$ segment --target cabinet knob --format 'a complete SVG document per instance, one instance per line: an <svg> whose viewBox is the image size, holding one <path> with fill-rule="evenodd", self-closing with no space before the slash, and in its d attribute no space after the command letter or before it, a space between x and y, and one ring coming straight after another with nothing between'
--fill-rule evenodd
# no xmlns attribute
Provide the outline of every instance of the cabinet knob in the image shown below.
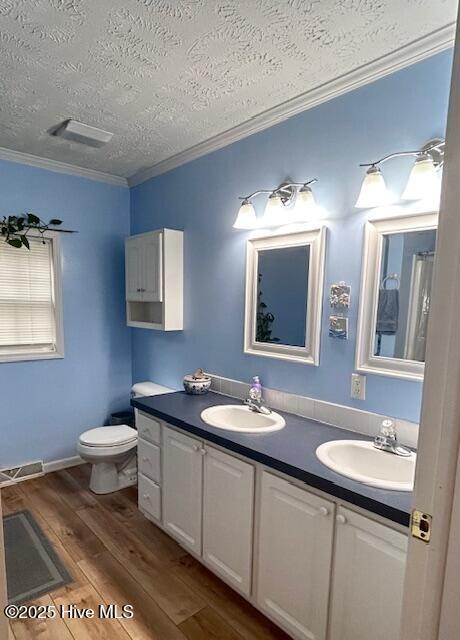
<svg viewBox="0 0 460 640"><path fill-rule="evenodd" d="M149 458L144 456L143 459L142 457L143 462L148 462L150 461Z"/></svg>
<svg viewBox="0 0 460 640"><path fill-rule="evenodd" d="M199 450L200 454L203 456L207 454L207 452L205 448L201 447Z"/></svg>
<svg viewBox="0 0 460 640"><path fill-rule="evenodd" d="M322 506L320 507L319 507L318 511L321 516L327 516L329 515L329 511L327 507L323 506Z"/></svg>
<svg viewBox="0 0 460 640"><path fill-rule="evenodd" d="M336 517L336 522L339 524L346 524L347 522L347 520L345 516L341 514L338 514Z"/></svg>
<svg viewBox="0 0 460 640"><path fill-rule="evenodd" d="M147 494L143 494L143 499L145 500L149 500L150 498L151 497Z"/></svg>
<svg viewBox="0 0 460 640"><path fill-rule="evenodd" d="M137 292L140 292L142 290L139 288L137 288Z"/></svg>
<svg viewBox="0 0 460 640"><path fill-rule="evenodd" d="M201 448L197 445L192 445L192 447L193 451L198 452L200 449Z"/></svg>

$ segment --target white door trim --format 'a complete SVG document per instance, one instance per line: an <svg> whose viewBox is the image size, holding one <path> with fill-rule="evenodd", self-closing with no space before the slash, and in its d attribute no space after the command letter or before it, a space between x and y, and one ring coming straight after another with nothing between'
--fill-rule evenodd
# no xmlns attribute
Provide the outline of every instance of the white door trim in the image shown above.
<svg viewBox="0 0 460 640"><path fill-rule="evenodd" d="M448 119L446 152L434 276L433 297L428 331L427 352L414 502L414 507L433 515L432 539L429 544L414 538L410 538L404 596L401 640L432 640L459 637L440 634L441 629L460 625L460 613L457 600L455 607L450 607L450 589L455 587L458 595L458 573L453 581L450 565L447 572L444 599L443 591L449 535L452 543L449 555L450 560L455 542L458 563L460 520L451 521L454 499L460 491L460 478L457 474L460 439L460 335L459 327L460 309L460 213L458 204L460 196L460 34L457 28L457 35ZM441 610L443 623L440 629Z"/></svg>
<svg viewBox="0 0 460 640"><path fill-rule="evenodd" d="M1 489L0 492L0 638L8 639L8 622L6 617L3 612L7 602L6 578L5 567L4 545L3 530L1 495Z"/></svg>

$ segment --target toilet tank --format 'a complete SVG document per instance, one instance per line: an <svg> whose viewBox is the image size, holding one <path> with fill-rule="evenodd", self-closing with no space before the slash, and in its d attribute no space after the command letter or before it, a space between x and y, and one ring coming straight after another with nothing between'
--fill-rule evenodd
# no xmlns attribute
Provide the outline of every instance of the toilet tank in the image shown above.
<svg viewBox="0 0 460 640"><path fill-rule="evenodd" d="M159 395L167 393L172 393L175 391L173 389L166 387L150 381L146 381L144 382L140 382L133 385L131 391L131 396L134 398L138 397L147 396Z"/></svg>

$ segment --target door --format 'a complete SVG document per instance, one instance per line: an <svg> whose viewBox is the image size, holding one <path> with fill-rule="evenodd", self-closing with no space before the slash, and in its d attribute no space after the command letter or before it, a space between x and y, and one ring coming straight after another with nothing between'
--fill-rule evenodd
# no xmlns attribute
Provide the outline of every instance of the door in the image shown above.
<svg viewBox="0 0 460 640"><path fill-rule="evenodd" d="M196 553L201 555L202 489L202 455L204 450L201 442L164 426L163 431L163 527L182 544Z"/></svg>
<svg viewBox="0 0 460 640"><path fill-rule="evenodd" d="M314 495L285 480L264 472L262 480L261 507L259 529L258 573L257 584L257 601L266 612L295 638L305 640L325 640L326 634L334 520L334 504Z"/></svg>
<svg viewBox="0 0 460 640"><path fill-rule="evenodd" d="M143 295L143 301L152 302L162 302L162 239L163 235L160 231L146 235L142 239L142 282L141 286Z"/></svg>
<svg viewBox="0 0 460 640"><path fill-rule="evenodd" d="M8 639L8 624L7 619L3 612L7 602L6 578L5 569L4 543L3 532L2 510L1 499L1 489L0 492L0 638L4 639Z"/></svg>
<svg viewBox="0 0 460 640"><path fill-rule="evenodd" d="M254 466L211 447L206 446L204 460L203 534L203 557L215 572L227 580L233 587L246 595L250 595L251 579L253 523Z"/></svg>
<svg viewBox="0 0 460 640"><path fill-rule="evenodd" d="M413 504L415 508L433 517L431 540L427 543L414 537L410 537L404 596L401 640L452 640L460 637L460 593L458 577L460 550L460 467L459 463L460 439L460 335L458 321L460 314L460 220L459 211L460 189L460 25L458 22L447 128L445 159L433 282L433 291L427 337L427 348L419 443Z"/></svg>
<svg viewBox="0 0 460 640"><path fill-rule="evenodd" d="M338 510L334 560L333 564L330 629L329 640L398 640L400 626L404 577L408 539L406 535L341 507Z"/></svg>
<svg viewBox="0 0 460 640"><path fill-rule="evenodd" d="M125 244L126 297L127 301L141 301L143 296L142 289L142 245L141 238L135 236L126 239Z"/></svg>

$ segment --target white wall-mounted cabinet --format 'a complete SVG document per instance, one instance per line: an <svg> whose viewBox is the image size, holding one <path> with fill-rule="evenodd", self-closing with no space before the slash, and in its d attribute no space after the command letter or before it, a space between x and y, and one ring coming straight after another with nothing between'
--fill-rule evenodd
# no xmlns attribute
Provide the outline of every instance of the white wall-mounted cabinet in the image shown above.
<svg viewBox="0 0 460 640"><path fill-rule="evenodd" d="M262 609L297 638L308 640L323 640L326 636L328 601L334 525L334 504L272 474L264 472L262 476L260 507L257 601Z"/></svg>
<svg viewBox="0 0 460 640"><path fill-rule="evenodd" d="M162 229L157 231L131 236L125 240L126 298L128 326L164 330L183 330L183 231Z"/></svg>
<svg viewBox="0 0 460 640"><path fill-rule="evenodd" d="M301 483L287 479L257 463L232 454L137 410L136 421L139 432L139 507L141 511L296 640L398 640L407 543L407 533L340 505L340 500L319 495Z"/></svg>
<svg viewBox="0 0 460 640"><path fill-rule="evenodd" d="M339 507L337 515L336 542L335 546L330 627L330 640L398 640L408 539L406 535L345 508Z"/></svg>

